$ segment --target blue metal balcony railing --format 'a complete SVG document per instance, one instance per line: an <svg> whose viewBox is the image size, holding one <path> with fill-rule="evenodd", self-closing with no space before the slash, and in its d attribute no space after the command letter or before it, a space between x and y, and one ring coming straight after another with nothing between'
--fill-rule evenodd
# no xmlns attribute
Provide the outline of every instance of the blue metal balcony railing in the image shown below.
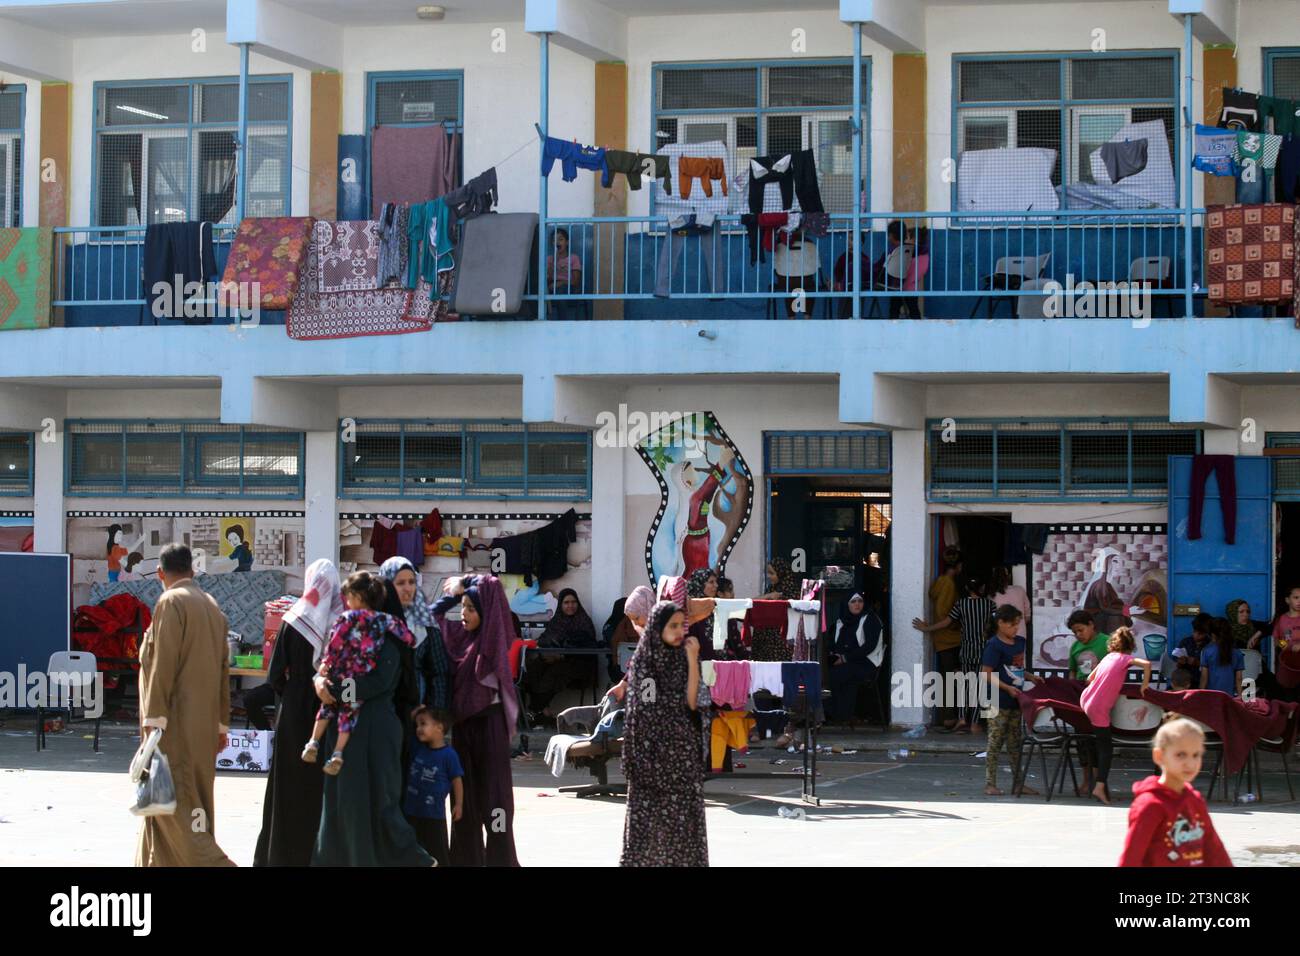
<svg viewBox="0 0 1300 956"><path fill-rule="evenodd" d="M922 212L862 214L861 273L863 317L1089 316L1099 318L1130 316L1125 296L1147 294L1145 314L1182 315L1188 283L1198 293L1201 283L1201 210L1194 210L1192 268L1185 261L1185 210L1062 210L1047 212ZM547 220L545 238L547 318L568 319L615 315L630 319L679 318L688 301L692 318L844 318L852 313L852 215L833 215L825 235L795 239L775 228L747 230L738 216L718 217L715 225L683 236L666 217L596 217ZM131 325L150 321L142 276L144 227L58 227L56 237L54 302L70 326ZM217 225L215 243L218 268L223 268L235 226ZM1083 311L1081 294L1099 283L1119 285ZM536 265L528 282L526 308L536 308L539 284ZM906 225L908 238L900 250L888 230L895 220Z"/></svg>

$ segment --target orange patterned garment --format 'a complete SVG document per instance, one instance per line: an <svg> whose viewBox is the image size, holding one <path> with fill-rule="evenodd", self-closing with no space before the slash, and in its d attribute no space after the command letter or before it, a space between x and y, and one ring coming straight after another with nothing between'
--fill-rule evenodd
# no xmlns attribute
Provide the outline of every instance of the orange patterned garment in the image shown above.
<svg viewBox="0 0 1300 956"><path fill-rule="evenodd" d="M250 305L255 297L259 298L261 309L284 310L293 302L313 238L314 218L274 218L246 218L241 222L230 250L219 291L219 300L227 309L239 305Z"/></svg>

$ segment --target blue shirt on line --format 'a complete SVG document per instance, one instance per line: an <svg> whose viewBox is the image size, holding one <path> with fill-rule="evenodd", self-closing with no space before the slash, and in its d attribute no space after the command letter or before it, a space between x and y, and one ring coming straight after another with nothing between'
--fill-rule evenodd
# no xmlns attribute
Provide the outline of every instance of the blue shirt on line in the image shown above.
<svg viewBox="0 0 1300 956"><path fill-rule="evenodd" d="M403 812L408 816L424 818L446 819L446 797L451 793L453 780L463 777L463 770L457 754L451 746L445 745L441 748L435 749L417 741L411 762L406 790L403 801Z"/></svg>

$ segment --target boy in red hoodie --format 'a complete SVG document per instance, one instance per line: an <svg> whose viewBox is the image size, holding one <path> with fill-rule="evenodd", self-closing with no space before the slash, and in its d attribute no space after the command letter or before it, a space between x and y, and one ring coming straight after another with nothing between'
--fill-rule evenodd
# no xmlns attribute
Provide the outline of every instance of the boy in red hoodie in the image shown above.
<svg viewBox="0 0 1300 956"><path fill-rule="evenodd" d="M1123 867L1209 866L1230 867L1232 863L1213 826L1205 801L1190 783L1200 771L1204 747L1204 733L1194 722L1180 718L1166 723L1157 731L1152 759L1162 770L1160 777L1150 776L1132 786L1135 797L1129 811L1129 826L1119 865Z"/></svg>

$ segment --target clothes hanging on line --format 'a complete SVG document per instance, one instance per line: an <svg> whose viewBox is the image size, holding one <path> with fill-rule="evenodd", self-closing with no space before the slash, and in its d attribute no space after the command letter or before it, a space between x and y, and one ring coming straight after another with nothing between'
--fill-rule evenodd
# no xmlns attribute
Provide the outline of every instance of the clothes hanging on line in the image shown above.
<svg viewBox="0 0 1300 956"><path fill-rule="evenodd" d="M1300 202L1300 133L1293 133L1284 137L1278 155L1274 177L1274 182L1277 202L1291 203Z"/></svg>
<svg viewBox="0 0 1300 956"><path fill-rule="evenodd" d="M1259 95L1237 89L1223 88L1222 95L1223 104L1217 126L1235 130L1260 131Z"/></svg>
<svg viewBox="0 0 1300 956"><path fill-rule="evenodd" d="M1235 175L1236 169L1233 157L1236 143L1236 135L1233 131L1196 124L1194 136L1194 156L1193 167L1199 171L1222 177Z"/></svg>
<svg viewBox="0 0 1300 956"><path fill-rule="evenodd" d="M1247 132L1237 132L1234 138L1233 159L1240 166L1254 162L1259 169L1272 170L1276 165L1283 140L1282 136L1270 134Z"/></svg>
<svg viewBox="0 0 1300 956"><path fill-rule="evenodd" d="M1143 171L1147 167L1148 151L1148 141L1144 138L1104 143L1100 148L1101 159L1105 166L1111 183L1115 184L1128 177Z"/></svg>
<svg viewBox="0 0 1300 956"><path fill-rule="evenodd" d="M1236 517L1237 508L1235 474L1235 457L1230 455L1194 455L1192 461L1190 482L1191 493L1187 531L1188 541L1202 538L1201 529L1206 487L1209 478L1212 472L1217 480L1225 543L1231 546L1235 541Z"/></svg>
<svg viewBox="0 0 1300 956"><path fill-rule="evenodd" d="M407 235L410 211L409 206L393 203L385 203L381 208L378 220L379 248L377 272L377 282L381 288L391 282L405 283L409 265L409 243Z"/></svg>
<svg viewBox="0 0 1300 956"><path fill-rule="evenodd" d="M654 295L667 298L673 285L673 272L688 245L688 238L699 234L699 249L697 254L686 256L685 263L699 262L699 276L693 288L687 281L685 267L682 271L681 287L676 291L689 292L708 291L712 293L719 292L719 280L725 284L726 275L723 260L723 243L719 220L714 218L708 227L700 227L699 217L691 216L681 228L670 228L659 241L656 258L658 262ZM702 235L697 231L702 228L706 228Z"/></svg>
<svg viewBox="0 0 1300 956"><path fill-rule="evenodd" d="M496 167L491 167L443 197L449 208L454 219L459 220L489 212L499 201L498 181Z"/></svg>
<svg viewBox="0 0 1300 956"><path fill-rule="evenodd" d="M606 165L604 148L580 145L575 142L563 140L547 136L543 143L541 163L541 174L545 177L549 176L556 160L560 160L563 182L576 181L578 168L604 172Z"/></svg>
<svg viewBox="0 0 1300 956"><path fill-rule="evenodd" d="M567 553L569 544L576 541L577 512L572 508L543 528L517 535L497 538L491 542L491 550L500 548L505 556L505 572L523 574L525 585L531 585L534 580L554 580L564 575L568 568Z"/></svg>
<svg viewBox="0 0 1300 956"><path fill-rule="evenodd" d="M783 692L782 662L766 662L750 661L750 694L763 691L775 696L781 696Z"/></svg>
<svg viewBox="0 0 1300 956"><path fill-rule="evenodd" d="M734 708L738 710L745 710L751 691L751 661L709 661L716 676L714 684L710 685L712 699L715 704Z"/></svg>
<svg viewBox="0 0 1300 956"><path fill-rule="evenodd" d="M689 199L692 191L692 182L698 179L705 197L714 196L712 182L718 179L721 183L723 196L728 195L725 164L721 157L697 157L681 156L678 166L680 195L682 199Z"/></svg>
<svg viewBox="0 0 1300 956"><path fill-rule="evenodd" d="M454 264L450 209L444 199L440 198L411 207L407 229L409 259L406 286L413 289L421 277L436 289L439 273L452 269Z"/></svg>
<svg viewBox="0 0 1300 956"><path fill-rule="evenodd" d="M715 660L700 660L701 682L704 686L711 688L715 686L717 679L717 672L715 666Z"/></svg>
<svg viewBox="0 0 1300 956"><path fill-rule="evenodd" d="M162 318L182 319L188 324L207 324L212 321L205 306L200 317L186 317L183 310L181 315L171 315L177 297L168 293L156 297L155 288L162 283L169 289L179 280L181 286L176 295L185 297L185 286L195 282L204 288L199 297L207 298L206 284L218 276L213 247L211 222L190 221L152 224L146 228L143 250L143 287L146 304L142 307L152 313L155 325L160 315L149 306L155 300L165 305Z"/></svg>
<svg viewBox="0 0 1300 956"><path fill-rule="evenodd" d="M1261 131L1267 129L1266 119L1272 118L1272 132L1283 135L1300 132L1300 102L1271 96L1259 96L1258 107Z"/></svg>
<svg viewBox="0 0 1300 956"><path fill-rule="evenodd" d="M760 261L767 262L766 252L773 251L776 241L776 231L789 225L790 215L784 212L773 213L745 214L741 215L741 222L746 231L750 265L755 265Z"/></svg>
<svg viewBox="0 0 1300 956"><path fill-rule="evenodd" d="M792 601L788 605L786 639L794 643L793 659L797 661L808 661L810 656L810 642L815 641L820 631L819 620L821 605L819 601Z"/></svg>
<svg viewBox="0 0 1300 956"><path fill-rule="evenodd" d="M665 192L671 196L672 186L670 164L667 156L612 149L606 149L605 154L605 168L602 173L602 186L608 188L612 185L614 174L619 173L624 174L630 189L636 191L642 189L642 174L653 170L651 178L660 181Z"/></svg>
<svg viewBox="0 0 1300 956"><path fill-rule="evenodd" d="M710 730L710 750L711 768L713 772L722 772L728 747L741 755L748 752L749 734L756 726L757 721L742 710L723 710L714 715Z"/></svg>
<svg viewBox="0 0 1300 956"><path fill-rule="evenodd" d="M750 213L756 215L764 211L764 196L767 185L774 183L779 186L782 210L790 210L796 197L802 212L825 212L819 190L814 152L809 149L773 156L757 157L749 162L749 183L748 200Z"/></svg>
<svg viewBox="0 0 1300 956"><path fill-rule="evenodd" d="M715 598L715 608L713 614L713 645L716 652L724 649L728 630L729 621L733 619L743 620L745 613L752 605L752 599L735 599Z"/></svg>
<svg viewBox="0 0 1300 956"><path fill-rule="evenodd" d="M372 219L379 219L384 203L419 204L442 196L456 188L460 133L449 133L442 124L416 127L378 126L371 132L371 171Z"/></svg>
<svg viewBox="0 0 1300 956"><path fill-rule="evenodd" d="M803 688L809 710L815 710L821 703L821 665L814 662L781 663L783 689L782 694L783 703L788 711L797 705L800 688Z"/></svg>
<svg viewBox="0 0 1300 956"><path fill-rule="evenodd" d="M746 641L750 640L750 632L755 628L776 628L780 630L782 638L788 638L787 632L789 609L789 602L785 600L768 600L754 599L750 610L746 612L744 619L744 627L746 631Z"/></svg>

